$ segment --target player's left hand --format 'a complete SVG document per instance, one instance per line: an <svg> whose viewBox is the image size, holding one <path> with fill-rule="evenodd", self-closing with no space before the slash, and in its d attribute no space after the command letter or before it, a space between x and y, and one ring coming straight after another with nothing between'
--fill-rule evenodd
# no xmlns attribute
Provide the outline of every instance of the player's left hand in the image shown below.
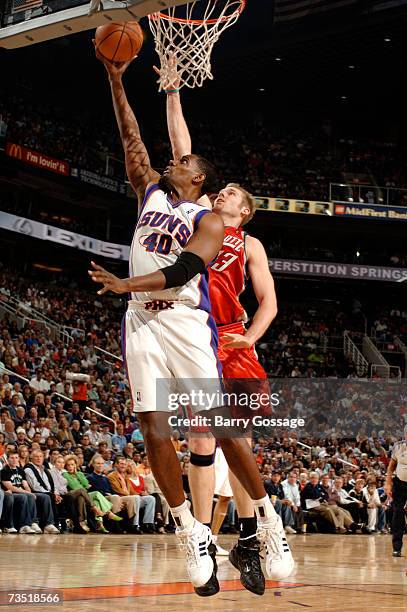
<svg viewBox="0 0 407 612"><path fill-rule="evenodd" d="M103 288L98 291L98 295L101 295L109 291L120 294L128 292L127 286L124 280L121 279L109 272L99 265L92 261L91 264L95 270L88 270L88 272L94 282L104 284Z"/></svg>
<svg viewBox="0 0 407 612"><path fill-rule="evenodd" d="M230 348L241 349L250 348L253 346L253 342L246 336L242 334L225 333L222 337L227 342L222 342L222 346L225 348Z"/></svg>

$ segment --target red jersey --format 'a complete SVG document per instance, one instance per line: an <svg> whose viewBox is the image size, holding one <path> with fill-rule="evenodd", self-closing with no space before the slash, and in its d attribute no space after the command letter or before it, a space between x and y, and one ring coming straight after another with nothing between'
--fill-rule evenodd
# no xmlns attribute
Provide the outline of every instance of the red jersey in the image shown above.
<svg viewBox="0 0 407 612"><path fill-rule="evenodd" d="M245 239L246 233L242 228L226 227L223 246L215 262L209 269L209 290L213 316L217 325L227 325L245 319L245 311L239 300L239 296L243 291L245 287L245 266L246 262L245 245Z"/></svg>

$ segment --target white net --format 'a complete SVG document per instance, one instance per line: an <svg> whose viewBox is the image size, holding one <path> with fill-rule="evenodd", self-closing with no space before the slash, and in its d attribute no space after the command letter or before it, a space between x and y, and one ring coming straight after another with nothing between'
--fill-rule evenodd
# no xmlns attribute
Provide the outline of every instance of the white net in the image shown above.
<svg viewBox="0 0 407 612"><path fill-rule="evenodd" d="M201 87L205 79L213 79L211 68L211 54L214 45L218 40L222 32L236 22L245 6L247 0L200 0L191 2L180 7L172 7L160 12L149 15L149 24L155 40L155 49L160 58L161 68L159 87L161 91L171 86L172 79L171 70L171 58L176 58L177 70L180 81L180 87L185 86L192 88Z"/></svg>

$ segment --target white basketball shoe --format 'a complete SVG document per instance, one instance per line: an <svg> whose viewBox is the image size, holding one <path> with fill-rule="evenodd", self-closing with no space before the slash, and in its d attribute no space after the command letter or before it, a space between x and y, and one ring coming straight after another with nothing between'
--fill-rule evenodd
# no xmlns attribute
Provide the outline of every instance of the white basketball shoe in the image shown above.
<svg viewBox="0 0 407 612"><path fill-rule="evenodd" d="M266 557L266 571L269 578L276 580L280 580L288 577L293 571L295 564L287 541L282 522L281 517L277 515L276 517L266 522L258 522L257 534L257 538L265 551Z"/></svg>
<svg viewBox="0 0 407 612"><path fill-rule="evenodd" d="M212 535L209 528L196 520L191 528L181 529L175 530L180 544L180 548L186 552L187 568L188 575L193 586L196 587L203 587L211 579L214 568L214 563L209 553L208 548L212 541Z"/></svg>

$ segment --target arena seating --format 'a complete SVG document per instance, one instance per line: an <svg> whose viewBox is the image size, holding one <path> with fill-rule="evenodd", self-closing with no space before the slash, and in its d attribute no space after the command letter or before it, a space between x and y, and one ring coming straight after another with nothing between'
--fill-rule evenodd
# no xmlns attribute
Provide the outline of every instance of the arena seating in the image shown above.
<svg viewBox="0 0 407 612"><path fill-rule="evenodd" d="M406 151L394 142L372 140L341 134L333 135L323 127L315 126L307 133L293 133L281 126L279 133L262 123L248 124L243 127L212 119L206 123L190 120L193 142L199 143L199 152L213 161L218 170L220 181L240 181L254 194L314 200L329 200L329 182L343 182L346 177L365 175L371 184L392 188L407 187L406 163ZM0 115L8 127L7 139L56 158L70 161L73 165L104 175L106 171L106 155L123 160L121 144L117 133L111 126L110 118L104 117L102 110L96 116L85 108L73 117L71 109L57 110L45 101L35 103L22 97L4 95L0 100ZM153 165L158 168L165 167L171 156L167 135L162 130L148 133ZM110 164L109 175L123 181L124 173L123 164ZM403 206L407 201L401 194L397 203ZM240 171L245 168L244 177Z"/></svg>
<svg viewBox="0 0 407 612"><path fill-rule="evenodd" d="M43 312L61 324L71 327L71 340L66 344L60 340L52 340L37 323L27 320L21 329L6 313L0 320L0 467L4 466L12 446L28 447L29 452L39 446L49 455L53 449L65 456L73 452L81 457L83 471L89 471L89 462L95 453L101 453L105 460L107 473L115 454L124 451L128 459L142 469L143 440L134 414L121 361L110 356L106 359L93 348L98 345L113 355L120 355L119 321L121 305L112 299L108 310L93 296L83 291L33 283L4 269L0 276L1 287L0 300L5 304L10 295L19 296L21 303ZM340 312L331 311L317 313L296 306L279 316L273 325L268 341L259 346L260 357L271 377L286 381L279 389L291 410L288 415L283 406L276 409L276 416L303 417L308 423L297 442L299 431L294 429L288 438L286 429L274 432L255 431L254 452L265 481L272 481L271 472L281 472L283 479L293 469L301 486L307 483L311 472L317 470L319 479L324 474L344 476L346 490L350 490L358 478L381 485L394 439L405 415L405 406L397 386L385 385L369 389L370 400L366 400L366 390L356 378L353 368L327 349L324 339L354 325L354 334L359 326ZM405 320L405 313L394 311L377 313L378 332L385 333L378 323L385 320L393 334ZM67 379L67 372L79 371L90 376L84 392ZM391 508L382 495L384 506L377 526L385 532ZM174 440L181 462L188 453L187 442L175 436ZM91 439L90 449L81 442L85 432ZM112 445L112 435L123 442L122 449ZM286 526L291 527L291 517L285 513ZM122 437L117 432L124 425ZM79 427L71 423L79 421Z"/></svg>

